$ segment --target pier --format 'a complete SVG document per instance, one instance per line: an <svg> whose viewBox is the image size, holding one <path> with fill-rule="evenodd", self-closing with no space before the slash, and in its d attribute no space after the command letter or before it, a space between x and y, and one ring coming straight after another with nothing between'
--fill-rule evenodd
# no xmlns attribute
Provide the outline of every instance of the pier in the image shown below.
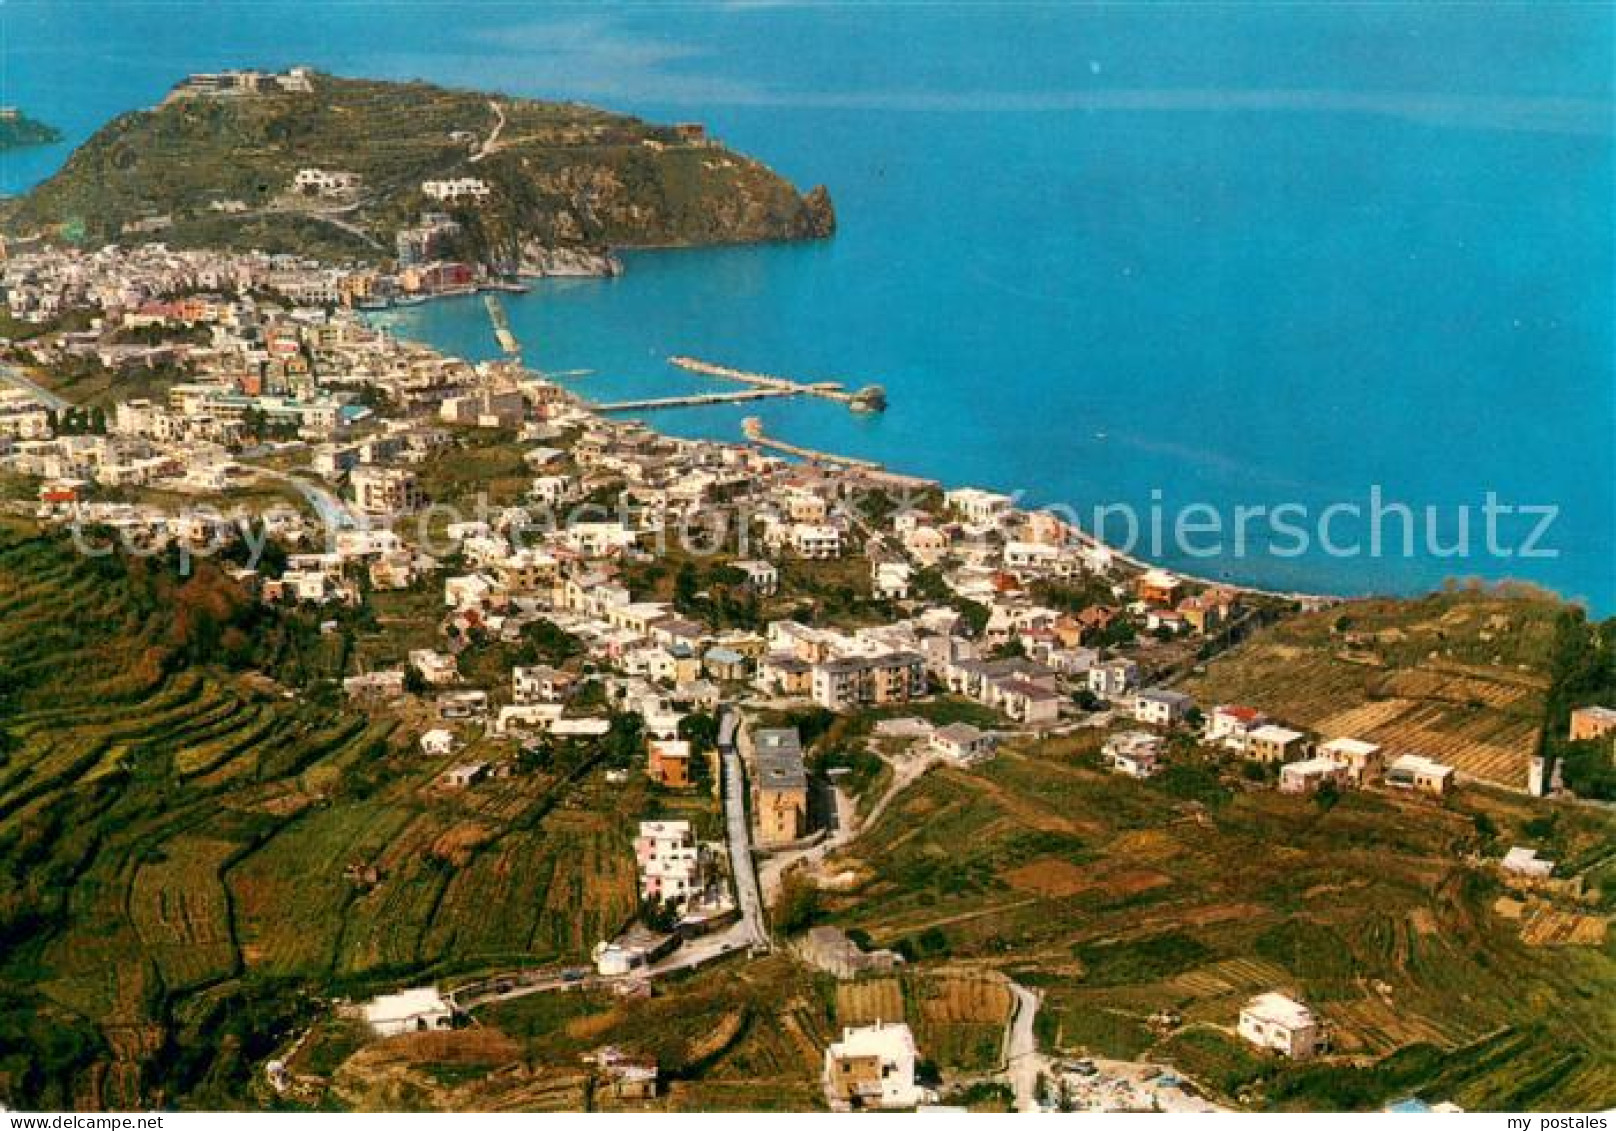
<svg viewBox="0 0 1616 1131"><path fill-rule="evenodd" d="M938 486L935 480L888 471L878 462L804 447L768 437L759 418L747 417L742 423L743 432L748 442L758 447L775 451L810 462L838 468L855 473L881 485L922 490Z"/></svg>
<svg viewBox="0 0 1616 1131"><path fill-rule="evenodd" d="M647 411L672 408L735 403L800 395L793 390L756 388L738 392L698 394L671 397L649 398L597 404L592 406L596 412Z"/></svg>
<svg viewBox="0 0 1616 1131"><path fill-rule="evenodd" d="M838 402L857 412L881 412L888 406L884 389L878 385L868 385L850 393L839 381L803 382L784 377L742 370L686 356L675 355L668 359L670 364L697 374L744 383L760 388L774 390L780 394L815 396Z"/></svg>
<svg viewBox="0 0 1616 1131"><path fill-rule="evenodd" d="M507 312L497 295L492 293L484 293L484 302L494 328L495 336L502 350L513 360L520 360L521 345L511 329Z"/></svg>

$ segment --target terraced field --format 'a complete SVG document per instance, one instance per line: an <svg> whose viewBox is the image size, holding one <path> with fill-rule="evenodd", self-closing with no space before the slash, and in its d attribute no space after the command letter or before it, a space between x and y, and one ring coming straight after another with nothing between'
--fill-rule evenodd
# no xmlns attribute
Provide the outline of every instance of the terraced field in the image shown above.
<svg viewBox="0 0 1616 1131"><path fill-rule="evenodd" d="M635 896L629 826L647 802L642 788L606 789L590 775L571 782L535 773L448 794L434 785L443 763L418 758L391 722L346 712L330 695L277 693L274 681L206 660L231 633L250 626L268 649L280 649L279 629L216 574L188 582L86 558L18 523L0 519L0 939L0 1089L16 1101L50 1107L240 1104L252 1065L309 1006L305 995L392 987L397 979L518 962L576 961L631 914ZM380 882L361 886L348 877L351 865L374 866ZM52 1028L49 1042L31 1034L35 1020Z"/></svg>
<svg viewBox="0 0 1616 1131"><path fill-rule="evenodd" d="M1286 622L1211 663L1183 687L1205 705L1236 701L1252 705L1289 724L1313 730L1325 738L1356 737L1380 743L1390 751L1426 754L1475 777L1517 788L1524 787L1529 757L1536 753L1546 708L1547 662L1558 604L1525 594L1466 592L1436 595L1418 602L1358 601Z"/></svg>
<svg viewBox="0 0 1616 1131"><path fill-rule="evenodd" d="M1263 1107L1370 1107L1392 1094L1414 1091L1473 1107L1572 1106L1572 1097L1616 1101L1616 1052L1602 1033L1602 1007L1616 990L1616 963L1607 946L1530 947L1514 924L1491 913L1497 885L1490 872L1465 862L1471 852L1496 853L1546 812L1508 795L1468 789L1446 804L1354 791L1328 807L1268 790L1230 788L1221 802L1183 801L1166 781L1134 782L1090 769L1081 740L1011 747L975 771L935 770L892 804L876 827L826 866L858 877L855 888L825 894L831 921L907 952L922 971L937 963L997 968L1046 992L1039 1033L1046 1048L1125 1057L1162 1056L1209 1085ZM1231 1036L1240 1006L1255 993L1275 989L1300 995L1327 1019L1336 1053L1329 1072L1291 1069L1249 1053ZM1585 809L1554 807L1555 851L1567 858L1595 858L1612 840L1611 818ZM874 987L845 992L867 1013ZM1539 1072L1547 1060L1561 1065L1559 1078Z"/></svg>

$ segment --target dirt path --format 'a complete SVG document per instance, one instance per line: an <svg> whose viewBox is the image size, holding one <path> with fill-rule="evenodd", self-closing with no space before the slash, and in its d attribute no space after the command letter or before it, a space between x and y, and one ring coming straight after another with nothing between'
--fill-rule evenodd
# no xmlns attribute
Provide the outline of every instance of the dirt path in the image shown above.
<svg viewBox="0 0 1616 1131"><path fill-rule="evenodd" d="M494 127L486 139L482 142L477 151L470 156L469 163L474 164L478 163L488 156L498 151L500 136L506 124L506 118L502 106L496 100L489 100L488 104L495 116L496 120Z"/></svg>
<svg viewBox="0 0 1616 1131"><path fill-rule="evenodd" d="M1016 1110L1020 1112L1038 1112L1040 1108L1037 1092L1039 1076L1048 1074L1049 1059L1038 1052L1035 1028L1036 1017L1041 1003L1041 994L1008 980L1008 986L1016 1001L1015 1010L1007 1027L1006 1054L1006 1073L1015 1096Z"/></svg>

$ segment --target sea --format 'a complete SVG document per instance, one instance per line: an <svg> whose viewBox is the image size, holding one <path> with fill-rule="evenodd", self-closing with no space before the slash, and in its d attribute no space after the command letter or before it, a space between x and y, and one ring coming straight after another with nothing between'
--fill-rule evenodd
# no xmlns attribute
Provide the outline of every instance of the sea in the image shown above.
<svg viewBox="0 0 1616 1131"><path fill-rule="evenodd" d="M112 115L154 103L187 71L293 65L590 102L664 121L694 121L803 186L829 185L840 221L835 238L815 243L627 253L620 279L543 281L505 301L528 362L598 402L726 388L668 365L675 353L802 379L883 385L891 407L867 416L815 399L645 413L667 433L736 440L745 415L791 443L884 461L899 471L1014 493L1025 505L1058 505L1145 557L1202 576L1307 593L1415 593L1466 577L1525 580L1616 612L1616 175L1616 17L1605 3L775 3L128 3L10 0L0 6L0 98L64 129L64 144L3 156L0 191L26 191ZM387 315L398 332L475 359L499 353L481 301L448 299Z"/></svg>

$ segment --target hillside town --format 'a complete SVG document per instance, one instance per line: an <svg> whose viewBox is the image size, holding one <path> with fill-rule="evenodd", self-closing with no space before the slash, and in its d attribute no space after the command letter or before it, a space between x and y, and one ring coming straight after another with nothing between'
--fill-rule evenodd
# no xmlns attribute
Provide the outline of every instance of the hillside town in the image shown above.
<svg viewBox="0 0 1616 1131"><path fill-rule="evenodd" d="M1057 515L986 489L905 483L858 465L789 460L753 444L679 439L594 407L573 389L511 360L470 363L396 337L362 309L376 296L464 290L478 281L465 265L432 261L427 238L396 273L250 253L173 251L157 243L87 252L50 247L12 248L0 267L10 331L0 393L0 469L8 473L9 506L96 545L214 562L265 607L313 615L333 635L379 595L406 595L420 615L397 626L389 651L357 658L340 685L352 708L404 720L419 758L433 761L444 796L474 792L570 745L602 760L609 780L642 776L683 815L648 814L622 850L634 860L640 913L594 948L591 967L511 972L487 1000L590 988L649 995L652 980L741 954L763 956L785 941L776 911L791 884L823 879L826 854L850 841L888 799L934 766L979 767L1005 744L1086 732L1101 736L1101 766L1116 775L1148 780L1209 750L1241 767L1249 787L1327 800L1350 790L1388 790L1439 804L1464 777L1425 749L1390 749L1359 734L1325 734L1243 703L1199 701L1175 685L1214 656L1305 603L1183 576L1119 555ZM892 1017L845 1029L824 1051L823 1096L832 1109L936 1106L940 1082L916 1076L925 1055L908 1026ZM1022 1111L1127 1094L1141 1109L1194 1102L1180 1080L1056 1063L1031 1048L1036 1074L1009 1072ZM1222 1022L1264 1054L1303 1060L1329 1049L1329 1033L1308 1007L1276 986ZM450 1026L469 998L442 986L404 987L358 1008L379 1036ZM822 737L836 720L864 719L881 738L889 792L861 797ZM903 957L815 928L792 944L802 961L841 978L902 966ZM610 1048L590 1062L623 1099L656 1092L656 1064ZM1616 712L1595 706L1575 714L1571 739L1610 739ZM1541 882L1555 867L1523 847L1497 864L1502 872ZM1555 768L1536 757L1517 788L1539 798L1558 791ZM521 662L482 662L496 644ZM457 467L499 466L486 483ZM474 185L445 184L434 195L475 194ZM343 191L310 176L308 192Z"/></svg>

